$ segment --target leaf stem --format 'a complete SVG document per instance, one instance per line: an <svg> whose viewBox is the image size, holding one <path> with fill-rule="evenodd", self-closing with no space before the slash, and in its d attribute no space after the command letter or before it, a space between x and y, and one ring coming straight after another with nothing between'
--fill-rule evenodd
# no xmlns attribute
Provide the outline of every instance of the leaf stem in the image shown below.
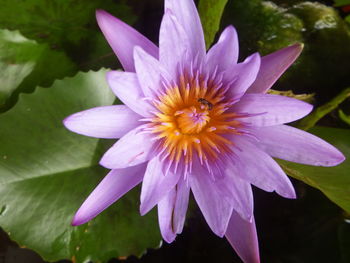
<svg viewBox="0 0 350 263"><path fill-rule="evenodd" d="M298 123L297 127L304 130L308 130L313 127L314 127L317 122L326 115L338 107L343 101L349 97L350 97L350 87L348 87L330 101L327 103L319 107L315 110L309 115L303 119Z"/></svg>

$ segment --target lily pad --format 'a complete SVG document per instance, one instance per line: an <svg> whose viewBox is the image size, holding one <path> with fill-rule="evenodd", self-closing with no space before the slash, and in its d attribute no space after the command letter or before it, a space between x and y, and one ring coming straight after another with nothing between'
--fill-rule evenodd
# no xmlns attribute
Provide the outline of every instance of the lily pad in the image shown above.
<svg viewBox="0 0 350 263"><path fill-rule="evenodd" d="M106 69L96 72L80 73L74 77L56 81L50 89L39 88L32 94L22 94L16 106L0 116L0 225L16 242L37 252L46 260L51 261L62 259L70 259L76 262L105 262L113 257L122 257L132 255L141 255L147 248L159 246L160 238L155 212L143 217L139 216L139 192L134 190L89 223L78 227L72 227L70 223L75 212L88 195L108 171L97 165L101 155L114 140L100 140L75 134L65 129L62 124L62 120L71 113L94 107L113 104L115 98L105 82Z"/></svg>
<svg viewBox="0 0 350 263"><path fill-rule="evenodd" d="M324 139L339 149L346 156L346 160L340 165L333 167L319 167L303 165L280 160L279 161L287 173L287 174L308 184L320 190L331 200L349 213L350 211L350 129L341 129L320 127L316 127L308 131Z"/></svg>
<svg viewBox="0 0 350 263"><path fill-rule="evenodd" d="M92 25L95 25L95 9L105 9L127 22L133 22L135 18L132 13L131 8L127 5L125 0L120 1L108 0L89 0L91 1L80 0L2 0L0 12L0 28L4 28L14 30L18 30L26 37L42 42L48 43L53 47L59 49L63 47L80 44L83 39L90 37L93 28Z"/></svg>
<svg viewBox="0 0 350 263"><path fill-rule="evenodd" d="M0 80L1 84L0 89L0 108L4 105L6 101L15 90L19 88L22 91L31 91L38 85L51 85L54 79L66 76L75 72L75 66L71 61L64 53L52 50L46 45L35 42L24 37L17 31L0 30Z"/></svg>

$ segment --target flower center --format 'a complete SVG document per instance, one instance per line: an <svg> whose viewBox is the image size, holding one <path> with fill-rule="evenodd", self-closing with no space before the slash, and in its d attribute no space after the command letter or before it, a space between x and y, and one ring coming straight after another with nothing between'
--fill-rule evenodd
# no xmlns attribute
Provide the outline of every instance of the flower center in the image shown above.
<svg viewBox="0 0 350 263"><path fill-rule="evenodd" d="M177 124L182 134L199 134L208 123L210 120L209 114L207 110L200 110L198 109L194 106L181 110L174 113L177 118Z"/></svg>
<svg viewBox="0 0 350 263"><path fill-rule="evenodd" d="M176 172L179 165L185 174L191 172L193 160L198 160L201 164L205 164L210 172L212 167L217 166L218 163L226 154L231 153L230 146L232 142L227 136L231 134L241 134L238 130L243 124L237 120L241 116L229 110L234 101L227 93L228 87L224 85L218 80L201 77L202 76L193 74L191 77L184 75L180 77L177 84L167 85L159 92L158 97L154 102L156 110L148 125L151 133L155 135L155 139L160 158L168 164L168 169L172 169Z"/></svg>

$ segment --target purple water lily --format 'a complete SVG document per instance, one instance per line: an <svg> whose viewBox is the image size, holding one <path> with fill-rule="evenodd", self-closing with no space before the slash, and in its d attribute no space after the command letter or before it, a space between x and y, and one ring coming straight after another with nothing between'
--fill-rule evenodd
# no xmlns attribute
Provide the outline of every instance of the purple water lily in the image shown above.
<svg viewBox="0 0 350 263"><path fill-rule="evenodd" d="M259 262L259 250L253 212L253 198L251 184L269 192L274 191L285 198L295 198L296 194L290 180L272 157L305 164L321 166L333 166L342 162L345 158L338 150L326 142L308 133L284 124L300 119L312 110L312 106L296 99L275 95L267 95L267 91L300 54L303 46L298 43L261 58L257 52L238 64L238 39L234 27L230 26L224 30L217 43L206 52L201 23L193 0L165 0L165 11L160 28L159 48L132 28L104 11L97 11L97 22L126 71L112 71L107 74L108 83L115 94L125 104L93 108L70 116L64 122L65 126L76 133L99 138L120 138L103 156L100 164L112 170L94 190L82 205L73 219L73 225L79 225L89 221L142 181L140 213L144 215L157 205L160 229L164 240L170 243L182 231L191 190L198 205L209 226L215 234L221 237L225 236L244 262Z"/></svg>

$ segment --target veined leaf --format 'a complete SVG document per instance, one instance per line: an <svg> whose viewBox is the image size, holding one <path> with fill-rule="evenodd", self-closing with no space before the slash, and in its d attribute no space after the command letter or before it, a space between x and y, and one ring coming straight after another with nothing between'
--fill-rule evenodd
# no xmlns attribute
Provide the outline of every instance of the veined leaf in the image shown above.
<svg viewBox="0 0 350 263"><path fill-rule="evenodd" d="M75 134L65 129L62 122L65 117L76 112L98 106L113 104L115 97L107 86L105 79L105 69L97 72L80 73L74 77L56 81L50 89L39 88L32 94L23 94L15 107L0 116L0 226L9 233L10 237L21 245L37 251L45 260L54 261L61 259L71 259L76 262L85 262L89 260L96 262L105 262L113 257L117 257L142 254L149 247L157 247L160 241L160 237L155 214L151 213L144 217L139 216L139 193L135 191L129 193L123 198L89 223L78 227L72 227L70 223L75 212L84 200L108 171L97 165L101 155L114 140L104 141Z"/></svg>
<svg viewBox="0 0 350 263"><path fill-rule="evenodd" d="M12 93L19 88L23 91L31 91L38 85L51 85L56 78L61 78L75 72L75 66L71 61L64 53L51 50L46 44L39 44L22 36L19 32L16 31L0 30L0 110Z"/></svg>

